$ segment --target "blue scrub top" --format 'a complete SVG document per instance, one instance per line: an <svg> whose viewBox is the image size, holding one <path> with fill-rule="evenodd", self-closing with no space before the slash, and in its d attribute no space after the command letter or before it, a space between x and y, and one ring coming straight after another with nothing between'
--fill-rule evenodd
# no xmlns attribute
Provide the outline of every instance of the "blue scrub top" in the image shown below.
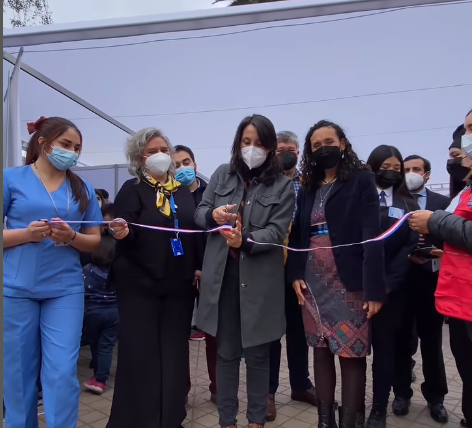
<svg viewBox="0 0 472 428"><path fill-rule="evenodd" d="M3 249L3 295L10 297L40 299L60 297L66 295L84 292L80 255L79 251L71 246L56 246L54 242L47 238L39 243L29 243L9 248ZM6 226L8 230L27 228L30 222L58 217L66 221L93 221L94 223L84 224L84 228L90 228L99 226L103 220L94 189L89 183L85 181L90 202L89 206L85 213L80 212L78 203L74 201L68 179L64 180L59 189L51 193L59 213L58 215L46 189L34 172L31 166L20 167L3 170L3 220L7 219ZM81 229L82 224L70 224L71 228L77 232ZM69 186L69 212L67 215L67 186Z"/></svg>

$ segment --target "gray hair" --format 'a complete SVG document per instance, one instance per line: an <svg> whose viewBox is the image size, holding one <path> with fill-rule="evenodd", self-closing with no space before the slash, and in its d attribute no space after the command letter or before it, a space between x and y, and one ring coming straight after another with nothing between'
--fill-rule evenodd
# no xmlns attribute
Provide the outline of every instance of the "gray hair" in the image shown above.
<svg viewBox="0 0 472 428"><path fill-rule="evenodd" d="M162 131L156 128L144 128L133 135L126 141L125 153L129 163L129 174L135 177L136 176L138 183L143 175L143 165L141 159L145 148L149 141L154 138L162 138L166 143L169 149L169 155L172 156L174 149L169 140L168 137L163 134ZM175 163L172 161L168 171L171 176L175 176Z"/></svg>
<svg viewBox="0 0 472 428"><path fill-rule="evenodd" d="M299 147L299 143L297 135L294 132L290 131L281 131L277 133L277 143L282 142L290 143L294 143L296 146L298 150Z"/></svg>

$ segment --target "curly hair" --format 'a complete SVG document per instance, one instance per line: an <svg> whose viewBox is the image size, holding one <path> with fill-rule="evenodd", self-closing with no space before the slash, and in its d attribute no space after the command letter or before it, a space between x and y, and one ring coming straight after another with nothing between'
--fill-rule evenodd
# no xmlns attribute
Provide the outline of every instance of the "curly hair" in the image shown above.
<svg viewBox="0 0 472 428"><path fill-rule="evenodd" d="M352 173L359 170L370 170L370 168L365 162L361 161L353 150L352 145L346 136L345 132L339 125L327 120L321 120L311 127L306 135L301 162L301 173L304 187L310 191L316 191L320 185L325 176L325 171L315 165L312 159L312 155L311 138L314 132L322 128L329 127L334 129L339 140L344 142L345 146L342 157L338 166L338 170L337 179L341 181L347 181Z"/></svg>

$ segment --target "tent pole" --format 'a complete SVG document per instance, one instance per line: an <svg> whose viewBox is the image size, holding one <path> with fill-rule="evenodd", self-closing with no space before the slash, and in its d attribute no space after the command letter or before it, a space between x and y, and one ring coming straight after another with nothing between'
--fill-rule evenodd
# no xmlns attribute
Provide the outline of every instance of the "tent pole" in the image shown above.
<svg viewBox="0 0 472 428"><path fill-rule="evenodd" d="M134 134L134 131L123 124L86 101L77 95L68 90L59 84L23 62L21 62L20 67L23 71L50 87L85 108L128 134ZM16 58L12 55L4 51L3 54L3 59L14 65L16 64Z"/></svg>

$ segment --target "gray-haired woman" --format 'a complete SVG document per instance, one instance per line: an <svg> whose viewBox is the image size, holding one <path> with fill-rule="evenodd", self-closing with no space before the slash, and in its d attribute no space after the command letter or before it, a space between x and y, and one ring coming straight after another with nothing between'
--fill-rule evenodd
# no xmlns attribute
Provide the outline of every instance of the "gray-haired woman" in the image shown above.
<svg viewBox="0 0 472 428"><path fill-rule="evenodd" d="M188 363L188 345L194 298L194 281L199 258L195 235L158 231L136 226L130 223L186 229L195 229L193 217L196 209L194 199L190 191L174 179L174 168L171 158L173 149L166 137L157 129L149 128L139 132L128 140L126 152L130 165L129 172L137 178L125 182L115 199L115 210L116 220L111 224L117 240L116 254L110 270L110 282L116 287L120 322L119 333L118 363L113 404L107 428L179 428L186 416L185 403Z"/></svg>

